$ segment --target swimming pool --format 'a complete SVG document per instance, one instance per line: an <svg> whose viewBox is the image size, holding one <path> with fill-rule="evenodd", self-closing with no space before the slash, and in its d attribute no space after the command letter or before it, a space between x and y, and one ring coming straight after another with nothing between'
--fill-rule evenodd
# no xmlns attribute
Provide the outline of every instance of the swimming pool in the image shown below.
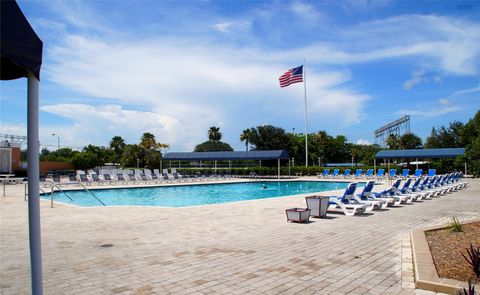
<svg viewBox="0 0 480 295"><path fill-rule="evenodd" d="M348 182L295 181L272 182L255 182L220 184L180 185L175 186L132 188L119 188L91 190L98 198L108 206L149 206L172 207L182 207L233 202L247 200L281 197L302 194L319 192L347 188ZM68 196L73 200L71 200L61 192L54 192L54 201L58 201L81 206L101 206L99 202L91 195L85 191L67 191ZM51 195L42 195L42 198L49 199Z"/></svg>

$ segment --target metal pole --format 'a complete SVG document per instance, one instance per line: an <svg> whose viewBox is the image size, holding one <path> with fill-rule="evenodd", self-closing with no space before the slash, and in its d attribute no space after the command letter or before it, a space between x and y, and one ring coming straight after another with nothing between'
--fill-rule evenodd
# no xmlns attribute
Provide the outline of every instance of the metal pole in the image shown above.
<svg viewBox="0 0 480 295"><path fill-rule="evenodd" d="M160 155L159 159L160 163L160 168L159 172L162 173L162 162L163 160L161 150L159 150L159 157Z"/></svg>
<svg viewBox="0 0 480 295"><path fill-rule="evenodd" d="M28 104L27 111L28 115L27 124L27 136L28 140L27 149L28 147L27 158L28 166L27 170L28 176L28 189L29 193L28 204L29 233L30 251L31 275L31 280L32 294L37 295L43 295L42 269L41 236L39 193L39 82L32 72L28 72Z"/></svg>
<svg viewBox="0 0 480 295"><path fill-rule="evenodd" d="M290 171L291 167L291 163L289 158L288 163L288 174L290 179L290 177L291 172Z"/></svg>
<svg viewBox="0 0 480 295"><path fill-rule="evenodd" d="M280 179L280 158L276 159L278 160L278 177L276 178Z"/></svg>
<svg viewBox="0 0 480 295"><path fill-rule="evenodd" d="M60 149L60 139L58 135L54 133L53 135L52 133L52 136L56 136L57 138L57 150Z"/></svg>
<svg viewBox="0 0 480 295"><path fill-rule="evenodd" d="M416 158L416 169L418 169L418 158Z"/></svg>
<svg viewBox="0 0 480 295"><path fill-rule="evenodd" d="M467 174L467 164L465 161L464 165L465 169L464 167L465 173L465 178Z"/></svg>
<svg viewBox="0 0 480 295"><path fill-rule="evenodd" d="M373 170L375 176L377 174L376 171L376 158L374 158L374 172Z"/></svg>
<svg viewBox="0 0 480 295"><path fill-rule="evenodd" d="M306 63L304 58L303 73L304 87L304 91L305 111L305 154L305 166L308 167L308 142L307 123L307 103L306 84L306 69L305 65Z"/></svg>

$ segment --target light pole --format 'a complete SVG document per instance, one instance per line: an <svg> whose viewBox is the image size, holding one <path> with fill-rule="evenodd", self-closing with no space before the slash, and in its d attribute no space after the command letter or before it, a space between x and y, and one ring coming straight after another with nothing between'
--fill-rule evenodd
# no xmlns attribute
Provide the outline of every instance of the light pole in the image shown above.
<svg viewBox="0 0 480 295"><path fill-rule="evenodd" d="M58 135L54 133L53 132L52 136L56 136L57 138L57 149L60 149L60 139Z"/></svg>

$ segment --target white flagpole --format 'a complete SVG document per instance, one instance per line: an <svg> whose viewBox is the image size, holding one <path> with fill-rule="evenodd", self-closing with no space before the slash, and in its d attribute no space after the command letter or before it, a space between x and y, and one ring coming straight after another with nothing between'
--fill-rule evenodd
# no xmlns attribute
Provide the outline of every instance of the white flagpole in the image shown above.
<svg viewBox="0 0 480 295"><path fill-rule="evenodd" d="M306 69L305 65L306 63L304 58L303 73L304 87L304 91L305 111L305 123L304 121L305 127L305 166L308 167L308 142L307 123L307 103L306 84Z"/></svg>

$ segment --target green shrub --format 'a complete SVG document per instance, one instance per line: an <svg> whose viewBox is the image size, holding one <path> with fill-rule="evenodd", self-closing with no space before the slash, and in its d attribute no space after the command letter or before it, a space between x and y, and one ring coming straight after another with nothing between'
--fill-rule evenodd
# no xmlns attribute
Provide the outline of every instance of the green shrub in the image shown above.
<svg viewBox="0 0 480 295"><path fill-rule="evenodd" d="M450 224L449 222L448 226L453 232L463 232L463 224L459 221L457 217L453 216L451 219Z"/></svg>

